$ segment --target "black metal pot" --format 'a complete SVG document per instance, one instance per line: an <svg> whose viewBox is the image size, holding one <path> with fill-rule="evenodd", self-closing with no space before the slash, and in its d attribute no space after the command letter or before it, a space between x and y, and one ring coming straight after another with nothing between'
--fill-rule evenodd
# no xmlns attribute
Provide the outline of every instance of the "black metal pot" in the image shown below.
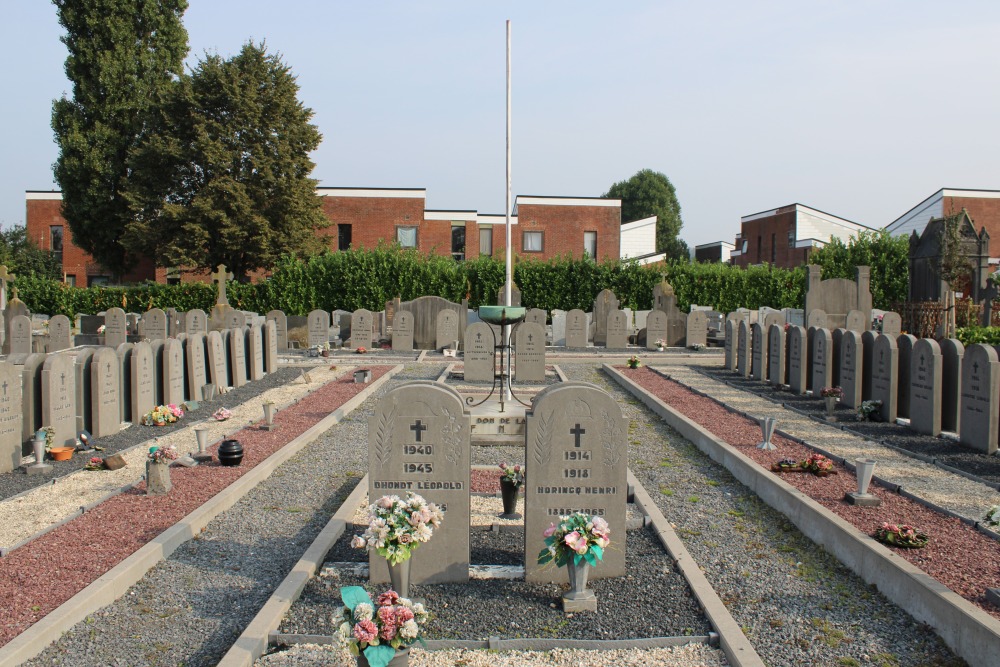
<svg viewBox="0 0 1000 667"><path fill-rule="evenodd" d="M219 446L217 454L221 465L226 466L239 466L244 456L244 449L239 440L231 439L225 440Z"/></svg>

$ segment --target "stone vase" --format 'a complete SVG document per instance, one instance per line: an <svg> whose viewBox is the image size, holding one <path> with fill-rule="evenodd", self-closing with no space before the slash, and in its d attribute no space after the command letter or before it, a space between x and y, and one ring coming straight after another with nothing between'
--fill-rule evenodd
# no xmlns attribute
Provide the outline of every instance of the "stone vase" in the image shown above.
<svg viewBox="0 0 1000 667"><path fill-rule="evenodd" d="M32 442L33 453L35 458L35 464L39 465L44 463L45 455L45 443L44 439L33 439Z"/></svg>
<svg viewBox="0 0 1000 667"><path fill-rule="evenodd" d="M521 517L516 511L520 485L501 479L500 483L503 506L503 512L499 517L506 519L516 519Z"/></svg>
<svg viewBox="0 0 1000 667"><path fill-rule="evenodd" d="M147 487L147 495L165 495L171 490L172 486L168 463L160 463L152 461L147 461L146 467Z"/></svg>
<svg viewBox="0 0 1000 667"><path fill-rule="evenodd" d="M824 396L826 412L827 416L833 416L838 400L836 396L829 396L825 397Z"/></svg>
<svg viewBox="0 0 1000 667"><path fill-rule="evenodd" d="M770 417L763 417L758 419L759 425L761 426L763 441L757 445L757 448L770 451L776 449L776 447L771 441L776 425L776 418Z"/></svg>
<svg viewBox="0 0 1000 667"><path fill-rule="evenodd" d="M567 569L569 578L570 590L568 597L578 597L587 593L587 588L589 573L589 564L586 560L582 560L577 566L572 556L567 563Z"/></svg>
<svg viewBox="0 0 1000 667"><path fill-rule="evenodd" d="M872 477L876 461L871 459L860 459L855 462L858 487L857 491L858 495L867 495L868 488Z"/></svg>
<svg viewBox="0 0 1000 667"><path fill-rule="evenodd" d="M275 405L274 403L269 402L263 404L263 409L265 421L265 428L270 431L274 425L274 416L276 412Z"/></svg>
<svg viewBox="0 0 1000 667"><path fill-rule="evenodd" d="M411 560L409 558L395 565L388 563L388 568L390 577L391 587L400 597L409 598L409 593L410 571Z"/></svg>
<svg viewBox="0 0 1000 667"><path fill-rule="evenodd" d="M393 658L387 663L387 667L406 667L408 663L409 648L405 649L400 649L396 650ZM363 652L356 657L356 663L358 667L369 667L369 663Z"/></svg>

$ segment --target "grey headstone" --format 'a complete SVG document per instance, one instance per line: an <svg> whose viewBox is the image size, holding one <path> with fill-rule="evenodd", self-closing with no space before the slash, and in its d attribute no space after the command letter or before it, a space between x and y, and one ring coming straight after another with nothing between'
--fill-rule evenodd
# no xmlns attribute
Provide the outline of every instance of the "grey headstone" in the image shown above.
<svg viewBox="0 0 1000 667"><path fill-rule="evenodd" d="M783 326L785 323L785 319L784 314L780 311L772 309L767 309L762 319L765 332L769 326L773 324L778 324ZM757 321L761 321L760 317Z"/></svg>
<svg viewBox="0 0 1000 667"><path fill-rule="evenodd" d="M559 347L563 347L567 346L566 337L566 319L567 315L566 311L556 309L552 311L552 327L553 345Z"/></svg>
<svg viewBox="0 0 1000 667"><path fill-rule="evenodd" d="M92 390L89 380L92 367L92 360L95 348L82 348L73 353L75 362L74 366L75 380L77 420L76 429L78 433L84 430L93 433L91 421L91 406L93 401Z"/></svg>
<svg viewBox="0 0 1000 667"><path fill-rule="evenodd" d="M738 327L737 338L736 369L738 374L744 377L749 377L750 375L752 360L751 353L752 337L749 326L748 320L740 320Z"/></svg>
<svg viewBox="0 0 1000 667"><path fill-rule="evenodd" d="M911 365L912 352L917 341L916 336L905 334L896 337L898 353L898 372L897 417L911 418L910 403Z"/></svg>
<svg viewBox="0 0 1000 667"><path fill-rule="evenodd" d="M687 346L699 345L703 346L707 345L708 319L707 311L701 310L697 310L689 313L687 317L686 336L686 342ZM647 328L648 326L648 317L647 319Z"/></svg>
<svg viewBox="0 0 1000 667"><path fill-rule="evenodd" d="M412 313L400 310L396 312L393 319L392 332L392 349L395 351L413 351L414 336L414 317Z"/></svg>
<svg viewBox="0 0 1000 667"><path fill-rule="evenodd" d="M595 346L606 346L606 339L608 318L611 313L619 309L619 301L613 292L608 289L604 289L598 294L593 303L591 311L593 315L593 320L596 324L593 342Z"/></svg>
<svg viewBox="0 0 1000 667"><path fill-rule="evenodd" d="M784 325L771 325L768 329L767 337L768 353L768 380L772 385L780 386L786 383L787 379L785 354L786 350Z"/></svg>
<svg viewBox="0 0 1000 667"><path fill-rule="evenodd" d="M282 310L271 310L265 316L267 321L271 321L275 322L277 339L276 343L278 349L285 350L288 348L287 339L287 318Z"/></svg>
<svg viewBox="0 0 1000 667"><path fill-rule="evenodd" d="M115 350L119 363L120 399L121 412L119 422L128 422L132 421L131 382L131 362L133 343L124 343L115 348Z"/></svg>
<svg viewBox="0 0 1000 667"><path fill-rule="evenodd" d="M515 335L515 372L514 377L517 382L545 382L545 331L544 326L535 322L523 322L517 327Z"/></svg>
<svg viewBox="0 0 1000 667"><path fill-rule="evenodd" d="M32 353L32 327L30 319L26 316L22 315L17 315L11 320L7 341L9 350L8 355L10 363L21 364L28 355Z"/></svg>
<svg viewBox="0 0 1000 667"><path fill-rule="evenodd" d="M276 322L272 320L265 321L263 329L264 341L264 369L265 373L272 373L277 371L278 365L278 355L279 337Z"/></svg>
<svg viewBox="0 0 1000 667"><path fill-rule="evenodd" d="M381 399L369 421L368 491L370 503L385 495L406 496L407 490L416 493L446 509L441 526L435 529L433 537L413 552L409 579L413 584L467 581L470 561L470 447L471 425L461 397L454 389L438 383L416 382L394 387ZM388 581L385 559L372 552L369 562L372 582Z"/></svg>
<svg viewBox="0 0 1000 667"><path fill-rule="evenodd" d="M22 422L21 373L14 365L0 361L0 473L10 472L21 465L22 443Z"/></svg>
<svg viewBox="0 0 1000 667"><path fill-rule="evenodd" d="M677 309L675 291L671 285L664 280L654 286L652 291L653 303L653 310L658 310L667 314Z"/></svg>
<svg viewBox="0 0 1000 667"><path fill-rule="evenodd" d="M239 388L247 383L246 353L245 344L245 334L243 329L229 329L223 333L226 348L229 370L230 387Z"/></svg>
<svg viewBox="0 0 1000 667"><path fill-rule="evenodd" d="M962 390L962 375L963 359L965 351L964 345L956 339L943 339L940 344L941 349L943 370L942 375L942 408L941 427L943 431L958 433L960 426L960 398Z"/></svg>
<svg viewBox="0 0 1000 667"><path fill-rule="evenodd" d="M832 358L831 381L831 386L840 386L840 363L842 342L846 329L842 328L833 329L831 334L832 342Z"/></svg>
<svg viewBox="0 0 1000 667"><path fill-rule="evenodd" d="M22 315L30 320L31 314L26 305L19 298L12 298L8 303L3 313L4 331L4 341L2 349L5 354L9 354L10 350L8 342L10 338L9 326L15 317Z"/></svg>
<svg viewBox="0 0 1000 667"><path fill-rule="evenodd" d="M147 341L151 349L153 362L153 378L154 406L164 405L163 394L162 355L164 344L164 339Z"/></svg>
<svg viewBox="0 0 1000 667"><path fill-rule="evenodd" d="M898 349L894 338L883 334L877 337L874 348L872 375L872 400L878 400L882 401L880 417L883 422L894 423L897 415L897 404Z"/></svg>
<svg viewBox="0 0 1000 667"><path fill-rule="evenodd" d="M512 284L511 289L511 301L509 305L512 307L521 307L521 293L516 284ZM505 289L506 285L502 285L498 290L497 295L496 305L505 306L507 305L505 299Z"/></svg>
<svg viewBox="0 0 1000 667"><path fill-rule="evenodd" d="M531 308L526 311L525 322L533 322L539 324L544 328L546 326L548 317L547 313L544 309L536 308Z"/></svg>
<svg viewBox="0 0 1000 667"><path fill-rule="evenodd" d="M49 352L54 352L69 349L72 345L72 326L69 318L64 315L58 314L49 319Z"/></svg>
<svg viewBox="0 0 1000 667"><path fill-rule="evenodd" d="M887 312L883 315L882 322L882 333L896 338L900 335L902 326L901 317L898 313L892 312Z"/></svg>
<svg viewBox="0 0 1000 667"><path fill-rule="evenodd" d="M41 399L43 425L54 428L53 447L69 446L75 446L77 432L74 357L67 354L54 354L46 356L41 373L42 394Z"/></svg>
<svg viewBox="0 0 1000 667"><path fill-rule="evenodd" d="M152 308L145 313L143 317L145 338L151 341L166 339L168 336L168 319L166 314L162 309L156 308Z"/></svg>
<svg viewBox="0 0 1000 667"><path fill-rule="evenodd" d="M373 316L372 312L366 309L358 309L352 313L351 320L351 346L355 349L362 347L370 350L372 346L373 332Z"/></svg>
<svg viewBox="0 0 1000 667"><path fill-rule="evenodd" d="M228 309L223 316L223 325L227 330L234 329L242 329L247 326L247 319L246 314L242 311L234 309Z"/></svg>
<svg viewBox="0 0 1000 667"><path fill-rule="evenodd" d="M790 392L797 394L805 394L807 387L807 372L808 368L807 357L808 352L807 331L803 327L792 326L785 332L788 339L788 371Z"/></svg>
<svg viewBox="0 0 1000 667"><path fill-rule="evenodd" d="M247 367L249 374L249 380L254 381L261 379L265 376L264 359L264 335L260 324L254 324L247 332L246 342L247 348Z"/></svg>
<svg viewBox="0 0 1000 667"><path fill-rule="evenodd" d="M805 326L804 311L801 309L795 309L787 308L782 310L786 323L795 326Z"/></svg>
<svg viewBox="0 0 1000 667"><path fill-rule="evenodd" d="M852 310L848 312L846 322L846 329L856 331L860 333L870 329L870 323L863 312L859 310Z"/></svg>
<svg viewBox="0 0 1000 667"><path fill-rule="evenodd" d="M628 345L629 327L626 314L621 310L616 310L609 313L607 320L605 344L608 349L625 349Z"/></svg>
<svg viewBox="0 0 1000 667"><path fill-rule="evenodd" d="M185 312L185 330L188 335L199 333L204 334L208 333L208 321L207 314L202 310L196 309Z"/></svg>
<svg viewBox="0 0 1000 667"><path fill-rule="evenodd" d="M163 341L159 359L161 390L161 404L170 404L179 405L184 402L184 362L185 362L182 342L173 338L168 338Z"/></svg>
<svg viewBox="0 0 1000 667"><path fill-rule="evenodd" d="M101 347L96 350L91 360L89 381L91 386L90 429L93 436L97 438L113 435L119 432L121 421L121 390L120 365L116 352L109 347Z"/></svg>
<svg viewBox="0 0 1000 667"><path fill-rule="evenodd" d="M877 334L871 331L865 331L861 333L862 351L862 400L870 400L872 397L872 374L874 362L874 350Z"/></svg>
<svg viewBox="0 0 1000 667"><path fill-rule="evenodd" d="M208 382L205 334L201 333L188 334L183 342L185 362L186 395L188 399L196 401L204 400L203 388Z"/></svg>
<svg viewBox="0 0 1000 667"><path fill-rule="evenodd" d="M765 340L764 328L759 322L753 324L750 331L752 340L751 345L751 376L754 380L763 381L767 381L768 359L768 346Z"/></svg>
<svg viewBox="0 0 1000 667"><path fill-rule="evenodd" d="M464 379L468 382L492 382L494 378L494 359L495 341L493 333L489 325L484 322L477 322L468 326L465 333L464 350Z"/></svg>
<svg viewBox="0 0 1000 667"><path fill-rule="evenodd" d="M814 333L812 341L812 371L813 375L812 384L814 396L818 396L821 390L832 386L833 348L831 331L824 328L817 328Z"/></svg>
<svg viewBox="0 0 1000 667"><path fill-rule="evenodd" d="M538 394L530 411L526 413L526 462L530 477L526 485L525 550L525 579L529 582L564 582L566 574L556 568L543 568L537 564L536 556L544 546L542 533L549 524L577 511L603 517L609 524L612 540L624 545L627 492L628 420L622 415L621 406L606 392L591 384L571 382L549 387ZM605 552L603 561L590 575L598 578L623 576L625 572L625 548L611 548Z"/></svg>
<svg viewBox="0 0 1000 667"><path fill-rule="evenodd" d="M663 341L665 346L667 343L668 318L667 314L659 310L652 310L646 318L646 349L657 349L657 341Z"/></svg>
<svg viewBox="0 0 1000 667"><path fill-rule="evenodd" d="M809 313L807 323L807 328L825 328L827 325L827 313L817 308Z"/></svg>
<svg viewBox="0 0 1000 667"><path fill-rule="evenodd" d="M140 424L144 415L153 409L155 401L153 365L153 357L152 350L149 344L145 342L137 342L132 349L130 369L131 377L131 392L130 396L132 409L132 424Z"/></svg>
<svg viewBox="0 0 1000 667"><path fill-rule="evenodd" d="M860 407L862 400L863 355L861 334L854 330L846 330L842 339L839 364L840 372L840 385L844 393L841 402L847 407L854 409Z"/></svg>
<svg viewBox="0 0 1000 667"><path fill-rule="evenodd" d="M725 323L724 360L724 368L731 371L736 370L737 354L737 345L738 327L735 319L727 319Z"/></svg>
<svg viewBox="0 0 1000 667"><path fill-rule="evenodd" d="M106 311L105 318L105 345L116 349L121 345L127 342L128 330L125 310L118 308L111 308Z"/></svg>
<svg viewBox="0 0 1000 667"><path fill-rule="evenodd" d="M997 450L998 424L998 411L1000 411L1000 365L996 351L993 347L981 344L972 344L966 350L963 358L960 428L960 444L993 455Z"/></svg>
<svg viewBox="0 0 1000 667"><path fill-rule="evenodd" d="M438 311L436 318L436 324L435 349L440 350L449 347L454 341L459 340L459 319L458 315L455 311L448 309ZM466 331L466 336L468 335L468 331Z"/></svg>
<svg viewBox="0 0 1000 667"><path fill-rule="evenodd" d="M687 314L675 309L667 313L667 345L673 347L683 347L687 345L686 337L687 325Z"/></svg>
<svg viewBox="0 0 1000 667"><path fill-rule="evenodd" d="M228 386L228 368L224 342L221 333L217 331L210 331L206 336L206 365L208 376L208 384L214 385L219 392Z"/></svg>
<svg viewBox="0 0 1000 667"><path fill-rule="evenodd" d="M43 353L32 353L26 358L21 370L22 386L22 442L29 442L39 428L43 427L42 418L42 394L41 371L47 355Z"/></svg>
<svg viewBox="0 0 1000 667"><path fill-rule="evenodd" d="M310 348L318 346L322 347L328 343L330 338L330 316L328 312L324 310L317 309L310 312L307 317L308 345ZM368 343L359 343L367 348L371 347L370 339ZM371 314L369 310L369 323ZM356 343L355 348L360 344Z"/></svg>
<svg viewBox="0 0 1000 667"><path fill-rule="evenodd" d="M568 312L566 318L566 326L565 330L566 338L566 347L573 348L583 348L587 347L587 337L588 327L586 314L581 309L573 309Z"/></svg>
<svg viewBox="0 0 1000 667"><path fill-rule="evenodd" d="M939 344L932 339L918 339L913 347L910 362L910 379L909 396L910 428L916 432L936 436L941 433L942 379L943 364Z"/></svg>

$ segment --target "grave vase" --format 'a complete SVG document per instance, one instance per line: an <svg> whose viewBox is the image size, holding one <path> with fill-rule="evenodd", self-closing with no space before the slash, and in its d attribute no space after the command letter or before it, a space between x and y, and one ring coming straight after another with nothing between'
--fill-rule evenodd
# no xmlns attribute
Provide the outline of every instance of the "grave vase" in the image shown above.
<svg viewBox="0 0 1000 667"><path fill-rule="evenodd" d="M409 598L409 592L410 570L411 561L409 558L394 565L388 561L388 566L392 590L394 590L400 597Z"/></svg>
<svg viewBox="0 0 1000 667"><path fill-rule="evenodd" d="M520 485L509 481L501 480L500 483L503 506L503 512L500 518L511 519L515 519L521 516L516 513L516 509Z"/></svg>
<svg viewBox="0 0 1000 667"><path fill-rule="evenodd" d="M569 577L570 591L567 597L578 597L584 594L587 590L589 571L589 564L585 559L581 560L580 564L576 564L572 556L567 563L567 569Z"/></svg>
<svg viewBox="0 0 1000 667"><path fill-rule="evenodd" d="M147 487L147 495L163 495L168 494L172 487L168 463L160 463L152 461L147 461L146 467Z"/></svg>
<svg viewBox="0 0 1000 667"><path fill-rule="evenodd" d="M838 399L834 396L828 396L824 397L827 416L833 416Z"/></svg>
<svg viewBox="0 0 1000 667"><path fill-rule="evenodd" d="M855 462L856 466L856 471L858 486L857 495L867 495L868 488L872 477L876 461L871 459L860 459Z"/></svg>
<svg viewBox="0 0 1000 667"><path fill-rule="evenodd" d="M404 649L397 649L392 659L387 663L387 667L406 667L408 664L408 656L409 648ZM356 663L358 667L369 667L369 663L363 652L356 657Z"/></svg>

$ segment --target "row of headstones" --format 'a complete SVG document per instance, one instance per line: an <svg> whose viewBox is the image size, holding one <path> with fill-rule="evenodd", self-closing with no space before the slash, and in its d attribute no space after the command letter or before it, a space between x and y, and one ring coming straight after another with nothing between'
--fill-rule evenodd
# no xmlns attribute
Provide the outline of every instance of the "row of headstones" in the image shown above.
<svg viewBox="0 0 1000 667"><path fill-rule="evenodd" d="M739 374L776 385L788 385L793 393L803 394L810 390L817 395L822 388L838 386L844 391L842 401L847 407L856 408L865 400L880 400L880 420L892 423L899 417L908 418L911 430L936 437L943 431L958 432L960 444L992 454L997 451L1000 413L1000 364L997 350L991 346L976 344L966 349L957 339L919 339L909 334L891 335L842 329L810 328L772 324L765 330L760 323L749 325L742 321L738 324L736 353L726 359Z"/></svg>
<svg viewBox="0 0 1000 667"><path fill-rule="evenodd" d="M560 578L558 569L538 566L536 556L543 547L543 530L562 516L578 511L604 517L619 548L607 549L602 564L591 576L616 577L625 575L625 526L627 495L628 423L615 399L601 389L585 383L559 383L539 392L526 416L525 445L527 472L525 491L525 578L531 582L553 582ZM383 495L405 496L409 490L444 508L446 516L431 540L413 554L410 577L413 584L465 581L469 578L470 536L471 419L461 395L453 387L428 381L403 384L385 393L369 420L369 498L371 502ZM384 559L374 554L370 560L372 581L388 581L388 574Z"/></svg>
<svg viewBox="0 0 1000 667"><path fill-rule="evenodd" d="M0 361L1 390L0 406L10 409L0 415L0 472L18 466L25 445L39 427L52 427L54 446L74 445L78 434L85 429L97 438L117 433L122 422L140 423L144 415L158 405L203 400L206 388L238 387L277 370L277 337L275 324L269 320L262 326L188 334L150 342L124 343L116 347L83 347L56 353L34 353L27 356L22 367Z"/></svg>

